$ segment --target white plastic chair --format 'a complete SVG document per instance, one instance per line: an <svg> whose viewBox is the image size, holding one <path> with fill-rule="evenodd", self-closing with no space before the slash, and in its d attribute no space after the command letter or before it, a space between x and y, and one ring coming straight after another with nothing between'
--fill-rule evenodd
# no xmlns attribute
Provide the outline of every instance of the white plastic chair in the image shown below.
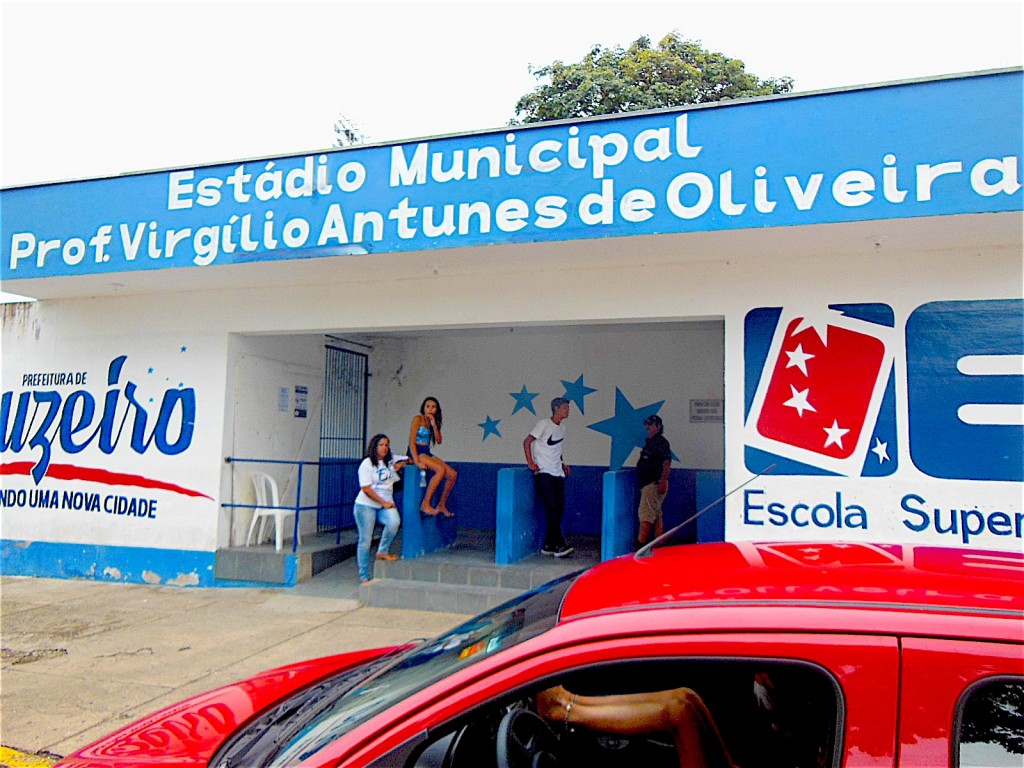
<svg viewBox="0 0 1024 768"><path fill-rule="evenodd" d="M266 526L272 519L275 526L275 547L277 551L281 551L283 542L283 526L285 518L296 513L295 509L279 509L280 503L278 488L276 481L272 476L262 472L253 472L251 476L253 482L256 498L256 503L246 542L247 547L250 543L258 521L260 525L257 543L263 540L266 534ZM301 544L301 536L297 534L297 544Z"/></svg>

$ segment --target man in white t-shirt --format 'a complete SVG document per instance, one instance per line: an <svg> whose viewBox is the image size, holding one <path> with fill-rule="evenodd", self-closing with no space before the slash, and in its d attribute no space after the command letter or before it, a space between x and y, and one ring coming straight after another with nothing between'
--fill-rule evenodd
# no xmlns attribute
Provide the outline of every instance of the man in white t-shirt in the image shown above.
<svg viewBox="0 0 1024 768"><path fill-rule="evenodd" d="M551 403L552 417L540 420L525 439L523 445L527 465L534 473L535 494L541 499L545 510L547 526L542 553L560 558L570 555L575 550L567 545L561 530L561 523L564 512L565 480L572 470L563 463L563 449L567 430L563 422L569 417L570 400L556 397Z"/></svg>

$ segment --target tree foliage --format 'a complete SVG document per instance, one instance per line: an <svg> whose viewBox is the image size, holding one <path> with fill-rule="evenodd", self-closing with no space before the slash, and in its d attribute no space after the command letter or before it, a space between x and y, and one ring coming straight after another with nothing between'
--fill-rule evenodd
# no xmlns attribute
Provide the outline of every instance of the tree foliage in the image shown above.
<svg viewBox="0 0 1024 768"><path fill-rule="evenodd" d="M567 64L559 61L529 70L539 80L548 80L518 100L513 124L576 118L791 92L793 85L792 78L782 77L763 80L746 71L744 62L703 48L700 42L682 39L676 31L664 36L653 49L649 37L641 37L624 50L620 45L609 49L596 44L579 63Z"/></svg>
<svg viewBox="0 0 1024 768"><path fill-rule="evenodd" d="M1024 685L1014 681L996 681L988 684L968 698L964 713L961 740L965 742L1000 744L1009 754L1024 755Z"/></svg>

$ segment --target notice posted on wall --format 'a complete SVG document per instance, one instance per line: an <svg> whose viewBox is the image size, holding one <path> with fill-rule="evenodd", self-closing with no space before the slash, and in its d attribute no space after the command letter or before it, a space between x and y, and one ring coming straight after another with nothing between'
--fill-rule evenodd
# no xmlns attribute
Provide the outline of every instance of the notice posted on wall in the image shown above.
<svg viewBox="0 0 1024 768"><path fill-rule="evenodd" d="M720 399L712 399L710 400L690 400L690 423L703 423L724 422L724 401Z"/></svg>
<svg viewBox="0 0 1024 768"><path fill-rule="evenodd" d="M295 385L295 401L294 416L297 418L306 418L308 406L308 387L299 385Z"/></svg>

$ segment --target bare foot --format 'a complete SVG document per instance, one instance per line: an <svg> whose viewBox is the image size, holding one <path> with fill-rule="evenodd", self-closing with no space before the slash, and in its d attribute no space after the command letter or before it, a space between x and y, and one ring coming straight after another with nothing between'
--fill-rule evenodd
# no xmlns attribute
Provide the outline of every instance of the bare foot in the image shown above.
<svg viewBox="0 0 1024 768"><path fill-rule="evenodd" d="M439 506L437 510L439 512L446 518L451 518L455 516L455 514L447 509L445 506Z"/></svg>
<svg viewBox="0 0 1024 768"><path fill-rule="evenodd" d="M421 513L425 514L429 516L435 516L439 513L438 509L431 507L427 504L423 504L420 509Z"/></svg>

